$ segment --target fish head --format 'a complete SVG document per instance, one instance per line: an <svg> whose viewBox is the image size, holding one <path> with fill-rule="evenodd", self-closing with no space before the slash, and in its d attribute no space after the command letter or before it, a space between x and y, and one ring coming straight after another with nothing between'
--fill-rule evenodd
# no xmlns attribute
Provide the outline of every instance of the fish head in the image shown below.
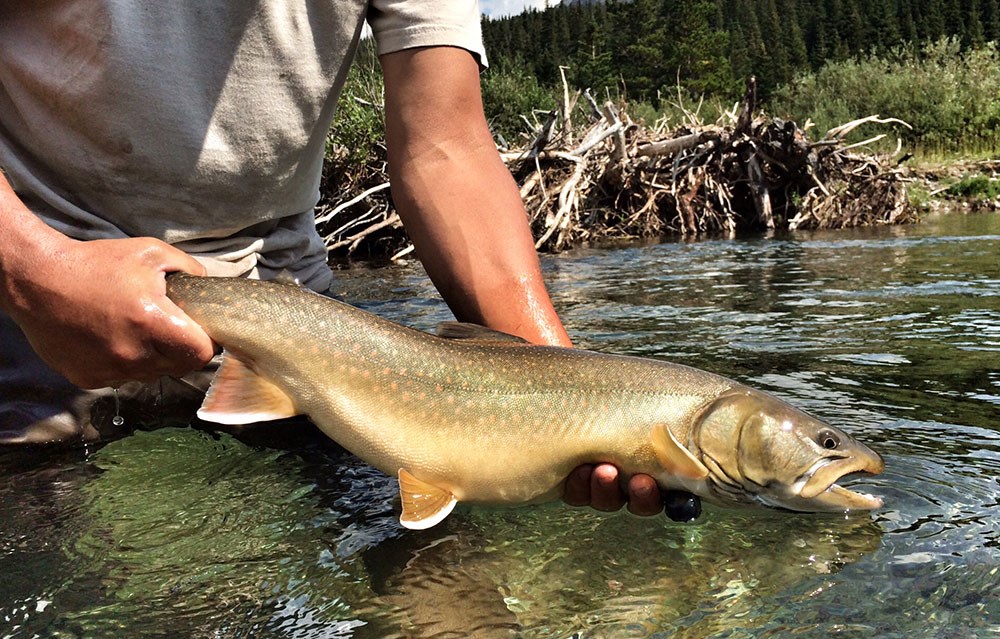
<svg viewBox="0 0 1000 639"><path fill-rule="evenodd" d="M744 387L729 391L710 404L702 413L694 433L703 462L708 469L711 489L720 502L743 505L757 505L803 512L840 512L875 509L882 505L881 498L848 490L837 483L843 477L856 473L878 474L884 469L884 462L878 454L843 431L821 421L770 395Z"/></svg>

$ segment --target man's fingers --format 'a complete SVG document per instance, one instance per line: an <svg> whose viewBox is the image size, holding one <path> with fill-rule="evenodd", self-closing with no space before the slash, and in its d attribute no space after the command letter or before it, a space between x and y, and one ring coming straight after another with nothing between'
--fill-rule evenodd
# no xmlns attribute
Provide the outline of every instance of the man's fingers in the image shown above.
<svg viewBox="0 0 1000 639"><path fill-rule="evenodd" d="M605 463L596 465L584 464L575 468L567 478L564 487L563 502L573 506L589 506L599 511L612 512L619 510L626 502L631 513L640 516L653 516L663 512L673 521L692 521L700 515L701 507L700 499L695 495L681 491L661 491L654 478L645 474L637 474L630 477L626 489L619 480L619 471L615 466Z"/></svg>
<svg viewBox="0 0 1000 639"><path fill-rule="evenodd" d="M638 474L630 478L628 486L628 509L633 514L641 516L651 516L659 514L663 507L663 503L658 485L650 475Z"/></svg>
<svg viewBox="0 0 1000 639"><path fill-rule="evenodd" d="M590 505L591 495L590 488L593 465L585 464L574 469L568 477L565 484L563 497L563 501L569 505L574 506L586 506Z"/></svg>
<svg viewBox="0 0 1000 639"><path fill-rule="evenodd" d="M591 505L594 509L606 512L613 512L618 510L625 504L625 499L618 481L618 469L610 464L600 464L594 468L590 481Z"/></svg>
<svg viewBox="0 0 1000 639"><path fill-rule="evenodd" d="M208 275L205 266L192 256L168 244L147 238L140 240L146 242L145 253L146 263L166 274L180 271L199 276Z"/></svg>

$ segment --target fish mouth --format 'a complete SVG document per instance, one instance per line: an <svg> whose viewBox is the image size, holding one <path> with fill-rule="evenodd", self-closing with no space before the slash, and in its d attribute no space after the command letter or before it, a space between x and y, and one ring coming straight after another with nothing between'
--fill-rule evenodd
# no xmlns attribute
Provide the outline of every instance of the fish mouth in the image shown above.
<svg viewBox="0 0 1000 639"><path fill-rule="evenodd" d="M884 470L884 462L880 456L873 452L869 455L852 456L841 458L822 458L798 479L795 485L797 495L808 509L817 512L842 512L856 510L873 510L883 505L882 499L876 496L852 491L836 483L849 475L862 474L878 475Z"/></svg>

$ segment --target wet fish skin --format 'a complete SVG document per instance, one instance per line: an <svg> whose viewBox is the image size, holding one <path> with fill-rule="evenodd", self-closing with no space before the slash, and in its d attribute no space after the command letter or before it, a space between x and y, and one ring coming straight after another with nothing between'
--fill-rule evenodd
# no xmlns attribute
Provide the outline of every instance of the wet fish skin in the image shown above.
<svg viewBox="0 0 1000 639"><path fill-rule="evenodd" d="M448 324L446 338L417 331L291 284L229 278L202 278L174 273L167 280L168 295L224 349L223 364L198 415L212 422L241 423L305 414L332 439L376 468L400 478L404 526L424 529L446 517L457 501L513 505L559 498L565 477L581 463L610 462L626 477L639 473L651 474L663 489L688 490L717 505L774 507L800 511L870 510L882 504L878 498L849 491L834 482L852 472L881 473L883 459L853 438L774 397L712 373L657 360L527 344L516 338L475 326Z"/></svg>

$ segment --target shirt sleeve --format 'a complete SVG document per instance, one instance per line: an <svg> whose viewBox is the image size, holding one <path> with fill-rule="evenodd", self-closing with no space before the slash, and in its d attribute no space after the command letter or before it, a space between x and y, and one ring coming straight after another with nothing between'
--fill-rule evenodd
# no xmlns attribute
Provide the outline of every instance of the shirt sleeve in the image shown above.
<svg viewBox="0 0 1000 639"><path fill-rule="evenodd" d="M482 38L480 8L477 0L371 0L367 18L377 43L377 53L380 55L414 47L435 46L453 46L465 49L474 54L482 67L488 66Z"/></svg>

